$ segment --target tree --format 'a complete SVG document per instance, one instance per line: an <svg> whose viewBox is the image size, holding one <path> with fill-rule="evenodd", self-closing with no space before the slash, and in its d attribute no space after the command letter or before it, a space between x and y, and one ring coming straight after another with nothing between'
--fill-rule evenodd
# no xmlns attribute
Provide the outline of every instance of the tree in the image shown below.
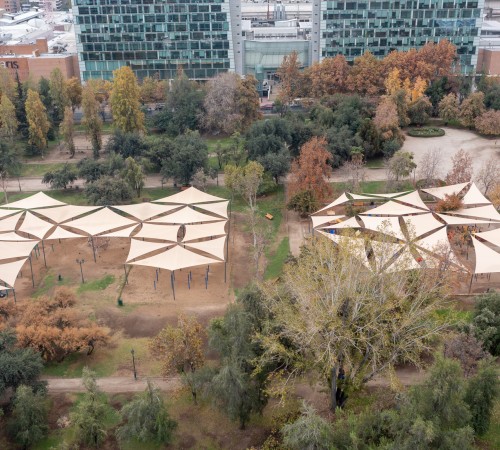
<svg viewBox="0 0 500 450"><path fill-rule="evenodd" d="M476 373L480 361L489 355L488 353L483 350L482 343L471 334L469 333L461 333L445 341L444 350L444 357L458 360L463 370L464 377L468 378Z"/></svg>
<svg viewBox="0 0 500 450"><path fill-rule="evenodd" d="M156 77L145 77L142 81L140 88L140 101L142 104L149 103L154 103L161 102L165 101L166 95L166 91L168 82L165 80L160 80Z"/></svg>
<svg viewBox="0 0 500 450"><path fill-rule="evenodd" d="M70 154L70 158L73 158L75 155L74 132L74 122L73 111L71 107L67 106L64 112L64 116L63 120L60 125L60 132L62 136L66 146Z"/></svg>
<svg viewBox="0 0 500 450"><path fill-rule="evenodd" d="M487 360L480 363L478 372L476 376L469 380L465 397L465 401L468 405L471 413L471 423L474 430L478 435L484 435L489 429L491 418L495 400L500 392L498 377L496 370L495 364Z"/></svg>
<svg viewBox="0 0 500 450"><path fill-rule="evenodd" d="M402 178L406 178L410 176L410 175L417 166L414 160L414 156L412 152L406 152L400 150L395 153L387 162L387 169L390 176L397 182Z"/></svg>
<svg viewBox="0 0 500 450"><path fill-rule="evenodd" d="M141 197L140 196L141 191L144 186L145 182L145 177L142 166L135 161L132 157L128 157L125 161L125 168L123 173L123 177L127 182L132 190L133 190L137 193L137 197Z"/></svg>
<svg viewBox="0 0 500 450"><path fill-rule="evenodd" d="M436 212L445 212L456 211L462 209L464 205L462 199L456 194L450 194L452 195L445 194L444 198L439 200L436 205Z"/></svg>
<svg viewBox="0 0 500 450"><path fill-rule="evenodd" d="M439 113L440 117L444 120L445 124L458 120L460 113L459 102L458 98L456 94L450 93L442 99L439 103Z"/></svg>
<svg viewBox="0 0 500 450"><path fill-rule="evenodd" d="M17 132L19 124L16 117L16 110L14 105L7 95L2 95L0 102L0 137L7 140L12 141L14 138Z"/></svg>
<svg viewBox="0 0 500 450"><path fill-rule="evenodd" d="M47 134L50 128L50 124L47 117L46 110L40 98L38 92L29 89L27 93L26 106L26 113L29 129L29 143L43 158L45 150L47 149Z"/></svg>
<svg viewBox="0 0 500 450"><path fill-rule="evenodd" d="M492 203L497 210L500 208L500 183L497 182L493 187L489 195L489 197Z"/></svg>
<svg viewBox="0 0 500 450"><path fill-rule="evenodd" d="M431 187L435 186L441 175L440 174L441 163L442 163L441 153L439 149L434 148L427 151L422 157L418 165L417 174L420 183L420 187L424 188Z"/></svg>
<svg viewBox="0 0 500 450"><path fill-rule="evenodd" d="M18 121L18 130L22 135L24 137L28 138L28 124L25 106L27 97L27 92L24 88L20 81L18 72L16 70L16 88L17 94L14 102L16 110L16 117Z"/></svg>
<svg viewBox="0 0 500 450"><path fill-rule="evenodd" d="M240 123L240 127L242 131L246 131L254 122L262 118L262 114L260 108L259 94L257 91L257 86L258 82L254 76L250 74L246 74L244 78L239 78L238 87L236 94L236 98L241 118Z"/></svg>
<svg viewBox="0 0 500 450"><path fill-rule="evenodd" d="M172 177L178 183L188 186L192 178L199 168L207 168L208 162L208 149L206 144L197 131L189 131L175 139L171 154L164 162L161 172L164 177Z"/></svg>
<svg viewBox="0 0 500 450"><path fill-rule="evenodd" d="M67 91L66 82L60 68L56 68L51 71L49 81L49 92L52 102L54 109L52 118L55 125L59 125L63 119L66 107L71 105L70 103Z"/></svg>
<svg viewBox="0 0 500 450"><path fill-rule="evenodd" d="M15 176L19 176L21 168L21 162L19 156L17 152L13 146L9 145L4 141L0 141L0 182L2 186L4 193L6 202L8 202L7 186L7 182L10 177Z"/></svg>
<svg viewBox="0 0 500 450"><path fill-rule="evenodd" d="M82 101L82 97L83 91L82 86L80 80L76 77L72 77L66 81L66 93L68 100L69 104L71 107L73 112L81 105Z"/></svg>
<svg viewBox="0 0 500 450"><path fill-rule="evenodd" d="M484 162L476 178L478 183L481 187L486 196L492 190L500 178L500 164L497 159L497 158L493 157Z"/></svg>
<svg viewBox="0 0 500 450"><path fill-rule="evenodd" d="M382 91L384 83L383 63L368 51L363 53L363 55L354 59L354 63L347 79L347 87L349 91L364 95L377 95Z"/></svg>
<svg viewBox="0 0 500 450"><path fill-rule="evenodd" d="M113 82L110 99L111 110L113 115L113 122L116 129L124 133L131 133L136 132L140 133L144 131L144 114L141 110L139 98L140 94L137 78L131 68L127 66L123 66L113 72Z"/></svg>
<svg viewBox="0 0 500 450"><path fill-rule="evenodd" d="M300 191L293 195L290 199L287 204L287 209L297 211L301 217L305 218L316 211L319 207L319 203L317 201L313 192L308 190Z"/></svg>
<svg viewBox="0 0 500 450"><path fill-rule="evenodd" d="M481 92L476 92L469 95L462 103L460 109L460 116L459 114L460 121L463 125L471 129L475 126L475 119L483 114L484 110L484 94Z"/></svg>
<svg viewBox="0 0 500 450"><path fill-rule="evenodd" d="M304 402L301 412L301 415L295 422L287 424L282 428L282 432L284 439L284 443L286 447L295 450L311 449L312 450L332 450L333 430L328 422L318 415L312 406L308 405Z"/></svg>
<svg viewBox="0 0 500 450"><path fill-rule="evenodd" d="M257 162L251 161L245 166L239 167L230 164L226 165L224 173L225 175L225 184L232 193L237 193L245 200L252 211L256 210L257 206L257 193L263 179L264 169L262 165Z"/></svg>
<svg viewBox="0 0 500 450"><path fill-rule="evenodd" d="M120 130L115 130L114 132L108 140L105 148L106 152L120 155L125 159L129 157L137 158L143 155L148 149L148 145L144 137L136 133L125 133Z"/></svg>
<svg viewBox="0 0 500 450"><path fill-rule="evenodd" d="M15 390L21 385L35 385L43 367L43 362L39 353L30 348L22 348L17 345L17 340L15 332L11 329L0 330L0 397L9 387Z"/></svg>
<svg viewBox="0 0 500 450"><path fill-rule="evenodd" d="M476 300L472 321L474 334L483 343L483 347L494 356L500 356L500 294L496 291L479 296Z"/></svg>
<svg viewBox="0 0 500 450"><path fill-rule="evenodd" d="M51 189L67 189L68 185L72 184L78 177L77 173L73 164L65 163L62 168L47 172L43 175L42 183L46 184L50 184Z"/></svg>
<svg viewBox="0 0 500 450"><path fill-rule="evenodd" d="M287 174L290 167L290 153L284 145L278 153L268 153L258 158L257 161L264 167L265 171L271 175L274 179L277 185L280 177L283 177Z"/></svg>
<svg viewBox="0 0 500 450"><path fill-rule="evenodd" d="M146 390L142 393L136 395L132 401L124 405L121 410L122 419L126 421L117 431L117 436L121 441L126 440L134 439L140 442L144 442L153 441L164 444L169 444L172 439L172 435L177 425L175 421L170 418L159 389L148 380Z"/></svg>
<svg viewBox="0 0 500 450"><path fill-rule="evenodd" d="M27 449L42 439L48 433L48 402L45 394L41 392L34 393L32 387L24 385L20 385L17 390L14 401L12 415L9 426L10 433L16 442L21 445L23 449Z"/></svg>
<svg viewBox="0 0 500 450"><path fill-rule="evenodd" d="M399 260L399 272L363 270L356 256L365 253L366 241L354 238L339 240L337 246L332 246L330 240L319 238L309 241L303 249L297 261L285 266L280 283L265 289L270 321L257 336L264 350L260 360L262 365L277 360L283 361L279 370L284 384L304 373L316 373L329 388L332 410L344 403L350 390L358 388L378 373L391 372L396 361L406 361L418 365L423 349L428 348L430 337L440 335L444 326L433 321L434 313L443 305L449 275L447 259L443 259L442 265L436 270L405 271L407 259ZM382 243L374 262L380 267L393 256L391 248Z"/></svg>
<svg viewBox="0 0 500 450"><path fill-rule="evenodd" d="M14 80L11 75L10 71L4 67L0 67L0 97L7 97L12 102L14 102L16 95L16 85Z"/></svg>
<svg viewBox="0 0 500 450"><path fill-rule="evenodd" d="M90 183L96 181L104 175L113 175L108 173L104 163L95 160L93 159L85 158L77 162L78 177L84 179L86 183Z"/></svg>
<svg viewBox="0 0 500 450"><path fill-rule="evenodd" d="M84 191L84 194L90 204L102 206L124 203L130 201L133 196L132 190L126 181L120 178L116 178L111 176L103 176L96 181L87 184Z"/></svg>
<svg viewBox="0 0 500 450"><path fill-rule="evenodd" d="M71 421L75 429L76 438L79 443L90 447L99 448L106 438L107 434L105 427L105 419L109 411L109 407L105 398L97 386L95 373L90 370L85 366L82 372L82 381L86 390L81 400L76 406L75 410L70 415Z"/></svg>
<svg viewBox="0 0 500 450"><path fill-rule="evenodd" d="M487 110L479 116L475 118L474 124L476 129L482 134L487 135L496 136L500 136L500 110L496 111L492 110Z"/></svg>
<svg viewBox="0 0 500 450"><path fill-rule="evenodd" d="M331 157L329 153L326 149L326 140L323 138L314 137L302 146L298 159L292 163L290 185L290 193L293 195L301 191L309 191L313 193L316 201L321 202L332 193L327 180L331 175L331 167L328 163Z"/></svg>
<svg viewBox="0 0 500 450"><path fill-rule="evenodd" d="M346 59L343 55L338 55L332 58L325 58L319 63L313 64L306 72L311 84L310 89L312 97L319 98L341 92L345 92L346 88L346 82L349 72L349 66Z"/></svg>
<svg viewBox="0 0 500 450"><path fill-rule="evenodd" d="M361 147L353 147L351 150L351 159L345 162L344 165L346 176L347 185L350 192L359 192L360 188L360 183L364 181L366 173L365 171L366 167L366 163L364 159L363 150Z"/></svg>
<svg viewBox="0 0 500 450"><path fill-rule="evenodd" d="M419 126L426 124L432 112L432 105L429 100L426 96L421 96L410 104L408 110L408 114L410 121L410 123Z"/></svg>
<svg viewBox="0 0 500 450"><path fill-rule="evenodd" d="M287 107L295 98L300 97L300 93L302 89L302 76L300 71L302 64L296 51L294 51L288 55L285 55L280 66L277 71L277 75L280 81L278 96L278 99Z"/></svg>
<svg viewBox="0 0 500 450"><path fill-rule="evenodd" d="M473 174L473 170L472 159L471 154L461 148L452 158L452 167L446 176L445 180L447 184L456 184L463 183L471 181Z"/></svg>
<svg viewBox="0 0 500 450"><path fill-rule="evenodd" d="M162 374L164 377L175 374L180 374L185 382L190 387L192 396L195 403L197 402L197 393L196 386L193 382L193 374L204 365L203 342L206 335L205 330L195 317L180 315L178 318L177 327L168 326L161 330L159 334L152 339L149 346L151 354L157 359L163 362L162 369Z"/></svg>
<svg viewBox="0 0 500 450"><path fill-rule="evenodd" d="M282 118L273 118L256 122L251 126L246 135L246 141L245 145L248 152L248 159L255 160L269 153L275 154L280 152L292 139L290 122Z"/></svg>
<svg viewBox="0 0 500 450"><path fill-rule="evenodd" d="M91 141L94 159L98 159L102 144L102 139L101 135L102 129L102 121L99 115L99 105L96 98L91 84L89 83L82 89L82 100L83 118L82 122L85 127L87 136Z"/></svg>
<svg viewBox="0 0 500 450"><path fill-rule="evenodd" d="M358 137L361 141L361 145L363 149L364 154L367 159L372 158L378 156L382 154L382 146L380 134L377 128L371 119L366 118L362 121L360 125L357 133Z"/></svg>
<svg viewBox="0 0 500 450"><path fill-rule="evenodd" d="M395 102L391 98L385 97L379 104L376 110L376 114L373 120L375 125L381 134L382 139L386 141L394 139L401 139L401 134L399 128L399 118L397 108Z"/></svg>

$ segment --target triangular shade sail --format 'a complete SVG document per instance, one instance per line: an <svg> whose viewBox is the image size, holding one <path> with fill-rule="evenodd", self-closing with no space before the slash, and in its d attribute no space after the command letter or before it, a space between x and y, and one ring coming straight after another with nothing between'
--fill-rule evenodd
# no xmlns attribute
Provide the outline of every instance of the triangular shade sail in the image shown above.
<svg viewBox="0 0 500 450"><path fill-rule="evenodd" d="M15 282L18 275L26 260L27 259L22 259L22 260L4 264L0 264L0 279L4 282L8 284L9 286L14 287Z"/></svg>
<svg viewBox="0 0 500 450"><path fill-rule="evenodd" d="M350 201L350 200L346 195L344 192L343 194L336 199L332 202L323 208L322 208L315 213L317 213L330 209L336 206Z"/></svg>
<svg viewBox="0 0 500 450"><path fill-rule="evenodd" d="M141 229L138 233L133 236L136 238L144 238L164 240L173 242L177 242L178 238L179 225L152 224L147 223L143 223Z"/></svg>
<svg viewBox="0 0 500 450"><path fill-rule="evenodd" d="M439 254L447 251L450 247L448 236L446 228L442 228L426 237L419 240L415 241L415 245L433 253Z"/></svg>
<svg viewBox="0 0 500 450"><path fill-rule="evenodd" d="M469 189L465 195L464 194L463 201L464 205L487 205L491 203L479 190L475 183L472 183Z"/></svg>
<svg viewBox="0 0 500 450"><path fill-rule="evenodd" d="M80 235L67 230L59 226L57 226L52 232L45 237L46 240L55 239L60 239L81 238L89 238L86 236Z"/></svg>
<svg viewBox="0 0 500 450"><path fill-rule="evenodd" d="M13 288L7 286L1 285L0 286L0 290L9 290Z"/></svg>
<svg viewBox="0 0 500 450"><path fill-rule="evenodd" d="M166 269L171 271L186 268L207 265L215 263L220 263L220 261L197 254L178 245L176 245L170 249L157 255L129 264L147 266L157 268Z"/></svg>
<svg viewBox="0 0 500 450"><path fill-rule="evenodd" d="M220 218L208 215L198 211L193 210L190 206L185 206L179 210L165 216L155 219L151 220L150 223L161 223L180 224L184 224L204 222L211 221L220 220Z"/></svg>
<svg viewBox="0 0 500 450"><path fill-rule="evenodd" d="M126 227L116 231L102 234L98 235L100 237L122 237L126 238L130 237L133 232L139 224L137 222L135 225L129 226Z"/></svg>
<svg viewBox="0 0 500 450"><path fill-rule="evenodd" d="M0 233L0 241L25 241L32 240L21 236L14 232L8 232L6 233Z"/></svg>
<svg viewBox="0 0 500 450"><path fill-rule="evenodd" d="M492 222L486 219L476 219L464 217L455 216L446 214L437 214L440 218L444 220L448 225L463 225L486 224L491 224Z"/></svg>
<svg viewBox="0 0 500 450"><path fill-rule="evenodd" d="M313 228L316 228L327 223L332 222L334 223L344 217L343 215L327 215L325 216L311 216L312 224L313 224Z"/></svg>
<svg viewBox="0 0 500 450"><path fill-rule="evenodd" d="M152 252L161 249L166 248L172 244L151 242L134 239L131 239L129 253L126 260L127 262L131 260L148 254Z"/></svg>
<svg viewBox="0 0 500 450"><path fill-rule="evenodd" d="M74 228L80 230L89 235L94 236L118 228L128 225L133 225L138 223L113 212L109 208L104 208L96 212L90 214L81 218L75 219L65 223L65 226Z"/></svg>
<svg viewBox="0 0 500 450"><path fill-rule="evenodd" d="M350 251L358 261L362 263L366 267L370 268L363 239L352 238L348 236L344 236L336 234L332 234L325 232L321 230L318 230L319 233L336 243L340 245L347 242L347 247L348 245Z"/></svg>
<svg viewBox="0 0 500 450"><path fill-rule="evenodd" d="M349 196L351 196L353 200L374 200L375 198L369 194L358 194L348 193Z"/></svg>
<svg viewBox="0 0 500 450"><path fill-rule="evenodd" d="M427 233L433 230L445 226L435 218L432 213L428 213L424 214L412 216L403 216L403 219L407 227L410 239L414 237L418 237Z"/></svg>
<svg viewBox="0 0 500 450"><path fill-rule="evenodd" d="M142 221L144 221L156 216L169 212L179 207L178 205L164 205L146 202L137 204L127 205L112 206L112 208L126 213Z"/></svg>
<svg viewBox="0 0 500 450"><path fill-rule="evenodd" d="M455 215L465 216L470 217L482 219L489 219L493 220L500 221L500 215L493 205L489 204L491 205L470 208L466 208L458 210L451 212Z"/></svg>
<svg viewBox="0 0 500 450"><path fill-rule="evenodd" d="M31 241L12 242L0 241L0 259L4 260L5 259L15 258L22 257L28 257L38 241L30 240Z"/></svg>
<svg viewBox="0 0 500 450"><path fill-rule="evenodd" d="M401 253L398 256L395 261L386 268L385 271L390 272L396 272L408 270L420 269L421 267L419 263L415 259L408 247L405 247Z"/></svg>
<svg viewBox="0 0 500 450"><path fill-rule="evenodd" d="M186 231L183 240L185 242L203 238L218 236L226 234L225 229L225 225L228 221L218 221L220 222L208 223L206 224L188 225L185 226Z"/></svg>
<svg viewBox="0 0 500 450"><path fill-rule="evenodd" d="M401 192L394 193L378 194L373 194L374 197L389 198L393 198L401 196L410 192L411 191L405 191Z"/></svg>
<svg viewBox="0 0 500 450"><path fill-rule="evenodd" d="M323 228L325 229L331 229L352 228L360 228L360 226L357 221L355 217L352 217L344 221L340 222L336 224L330 225L326 227Z"/></svg>
<svg viewBox="0 0 500 450"><path fill-rule="evenodd" d="M101 208L103 207L98 206L84 206L67 205L59 207L37 210L36 213L45 217L49 219L58 224L62 223L68 220L73 219Z"/></svg>
<svg viewBox="0 0 500 450"><path fill-rule="evenodd" d="M18 213L4 219L0 220L0 232L16 231L15 230L18 222L20 218L23 213Z"/></svg>
<svg viewBox="0 0 500 450"><path fill-rule="evenodd" d="M451 185L447 186L432 188L421 189L422 191L427 193L439 199L444 199L446 195L452 195L460 193L469 183L461 183L459 184Z"/></svg>
<svg viewBox="0 0 500 450"><path fill-rule="evenodd" d="M398 217L376 217L362 216L362 220L366 229L375 231L389 235L396 238L404 240L405 238L401 230Z"/></svg>
<svg viewBox="0 0 500 450"><path fill-rule="evenodd" d="M11 215L18 213L18 211L12 210L1 210L0 208L0 220Z"/></svg>
<svg viewBox="0 0 500 450"><path fill-rule="evenodd" d="M228 213L227 211L229 202L228 200L222 202L202 204L196 204L192 205L192 206L211 212L220 216L227 219L228 217Z"/></svg>
<svg viewBox="0 0 500 450"><path fill-rule="evenodd" d="M30 212L28 210L25 215L24 220L18 230L27 233L40 239L43 239L50 230L56 226L52 223L48 222L39 218Z"/></svg>
<svg viewBox="0 0 500 450"><path fill-rule="evenodd" d="M192 249L196 249L202 251L222 260L226 259L225 258L225 244L226 236L214 239L205 241L197 242L186 243L186 248Z"/></svg>
<svg viewBox="0 0 500 450"><path fill-rule="evenodd" d="M225 199L214 196L201 191L191 186L190 188L173 195L154 201L154 203L171 203L176 204L191 205L197 203L213 202L217 201L221 201L225 200Z"/></svg>
<svg viewBox="0 0 500 450"><path fill-rule="evenodd" d="M486 245L474 237L472 240L475 249L476 263L474 273L493 273L500 272L500 253L493 250Z"/></svg>
<svg viewBox="0 0 500 450"><path fill-rule="evenodd" d="M414 214L423 213L422 209L419 209L401 204L391 200L386 203L360 214L361 215L374 215L372 214L381 215L390 215L399 216L409 214Z"/></svg>
<svg viewBox="0 0 500 450"><path fill-rule="evenodd" d="M478 233L476 233L476 236L481 238L499 247L500 247L500 228L497 229Z"/></svg>
<svg viewBox="0 0 500 450"><path fill-rule="evenodd" d="M404 244L397 243L393 243L385 241L371 241L370 243L373 250L373 261L375 262L375 266L378 271L384 270L387 265L391 260L402 248Z"/></svg>
<svg viewBox="0 0 500 450"><path fill-rule="evenodd" d="M429 209L425 204L421 198L417 190L402 196L395 199L395 201L400 202L402 202L428 211Z"/></svg>
<svg viewBox="0 0 500 450"><path fill-rule="evenodd" d="M66 205L66 203L56 200L48 196L42 192L39 192L26 198L21 200L3 205L2 208L27 209L34 209L50 207Z"/></svg>

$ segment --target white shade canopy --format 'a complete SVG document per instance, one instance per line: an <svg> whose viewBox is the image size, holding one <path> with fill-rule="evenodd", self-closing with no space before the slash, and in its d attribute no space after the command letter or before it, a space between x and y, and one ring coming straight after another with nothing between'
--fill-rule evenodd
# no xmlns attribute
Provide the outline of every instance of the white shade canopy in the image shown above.
<svg viewBox="0 0 500 450"><path fill-rule="evenodd" d="M373 250L373 260L375 264L377 271L385 270L385 268L396 254L403 248L403 244L399 243L395 243L384 241L376 241L372 240L370 243Z"/></svg>
<svg viewBox="0 0 500 450"><path fill-rule="evenodd" d="M178 225L152 224L148 223L143 223L141 229L138 233L133 236L136 238L144 238L164 240L173 242L177 242L178 238L178 234L180 226Z"/></svg>
<svg viewBox="0 0 500 450"><path fill-rule="evenodd" d="M54 239L60 239L81 238L87 238L87 236L80 235L67 230L59 226L58 226L44 238L47 240Z"/></svg>
<svg viewBox="0 0 500 450"><path fill-rule="evenodd" d="M439 221L434 217L432 213L423 214L412 216L403 216L403 219L407 227L409 234L410 238L418 237L438 228L446 226Z"/></svg>
<svg viewBox="0 0 500 450"><path fill-rule="evenodd" d="M459 183L461 184L450 185L441 187L421 189L422 191L427 193L439 199L444 199L446 195L450 196L453 195L458 194L470 183Z"/></svg>
<svg viewBox="0 0 500 450"><path fill-rule="evenodd" d="M344 193L341 195L336 199L332 202L326 206L317 211L317 213L323 211L330 209L336 206L350 201L351 200L347 197L345 193Z"/></svg>
<svg viewBox="0 0 500 450"><path fill-rule="evenodd" d="M126 227L116 231L109 232L102 234L97 235L100 237L120 237L127 238L131 236L131 235L134 231L139 225L137 222L135 225L129 226Z"/></svg>
<svg viewBox="0 0 500 450"><path fill-rule="evenodd" d="M463 225L486 224L491 224L492 222L487 219L476 219L465 217L455 216L447 214L438 214L436 215L445 221L447 225Z"/></svg>
<svg viewBox="0 0 500 450"><path fill-rule="evenodd" d="M4 282L8 284L9 286L14 287L16 279L18 275L26 260L26 258L21 260L3 264L0 264L0 279Z"/></svg>
<svg viewBox="0 0 500 450"><path fill-rule="evenodd" d="M25 215L22 223L18 230L27 233L40 239L43 239L50 230L56 226L52 223L48 222L39 218L30 212L28 210Z"/></svg>
<svg viewBox="0 0 500 450"><path fill-rule="evenodd" d="M218 236L226 234L225 227L226 221L221 221L217 222L205 224L187 225L185 227L185 235L182 242L192 241L198 239Z"/></svg>
<svg viewBox="0 0 500 450"><path fill-rule="evenodd" d="M370 268L363 239L352 238L348 236L344 236L336 234L331 234L320 230L317 231L324 236L336 243L343 246L345 242L348 247L350 251L356 259L366 267Z"/></svg>
<svg viewBox="0 0 500 450"><path fill-rule="evenodd" d="M193 210L190 206L186 206L178 210L165 216L155 219L151 220L150 223L160 223L181 224L185 224L205 222L212 221L220 220L220 218L208 215L198 211Z"/></svg>
<svg viewBox="0 0 500 450"><path fill-rule="evenodd" d="M12 241L8 242L4 241L0 241L0 260L23 257L28 257L35 246L38 242L34 240L25 241L15 242Z"/></svg>
<svg viewBox="0 0 500 450"><path fill-rule="evenodd" d="M0 209L0 220L4 219L4 218L18 213L18 211L14 210L3 209L5 210Z"/></svg>
<svg viewBox="0 0 500 450"><path fill-rule="evenodd" d="M375 198L369 194L360 194L348 193L349 196L354 200L374 200L376 197Z"/></svg>
<svg viewBox="0 0 500 450"><path fill-rule="evenodd" d="M376 217L362 216L362 220L366 229L386 234L396 238L404 240L405 238L401 230L398 217Z"/></svg>
<svg viewBox="0 0 500 450"><path fill-rule="evenodd" d="M134 217L142 221L144 221L156 216L172 211L174 209L179 208L179 205L165 205L147 202L137 204L112 206L113 209L116 209Z"/></svg>
<svg viewBox="0 0 500 450"><path fill-rule="evenodd" d="M475 183L472 183L469 189L465 195L464 194L463 201L464 205L487 205L491 203L481 192L478 188Z"/></svg>
<svg viewBox="0 0 500 450"><path fill-rule="evenodd" d="M336 224L330 225L326 227L322 227L325 229L332 229L353 228L360 228L360 226L357 221L355 217L351 217L344 221L340 222Z"/></svg>
<svg viewBox="0 0 500 450"><path fill-rule="evenodd" d="M500 228L496 228L498 229L493 230L476 233L475 236L479 237L499 247L500 247Z"/></svg>
<svg viewBox="0 0 500 450"><path fill-rule="evenodd" d="M413 255L406 245L399 254L395 261L390 264L385 270L388 272L396 272L408 270L421 269L421 265L416 261Z"/></svg>
<svg viewBox="0 0 500 450"><path fill-rule="evenodd" d="M311 216L312 224L313 224L313 228L316 228L327 223L331 222L335 222L346 216L342 215L325 215L323 216Z"/></svg>
<svg viewBox="0 0 500 450"><path fill-rule="evenodd" d="M474 237L472 240L475 249L476 261L474 273L493 273L500 272L500 254L487 246Z"/></svg>
<svg viewBox="0 0 500 450"><path fill-rule="evenodd" d="M226 237L224 236L219 238L197 242L190 242L185 244L187 249L196 249L202 251L222 260L226 259L225 258L225 245Z"/></svg>
<svg viewBox="0 0 500 450"><path fill-rule="evenodd" d="M425 212L420 209L398 203L392 200L391 200L377 207L360 214L361 215L370 215L374 214L381 215L391 215L398 216L410 214L417 214Z"/></svg>
<svg viewBox="0 0 500 450"><path fill-rule="evenodd" d="M137 222L122 216L114 212L107 208L103 208L98 211L83 217L66 222L63 226L71 227L80 230L89 235L94 236L118 228L128 225L135 225Z"/></svg>
<svg viewBox="0 0 500 450"><path fill-rule="evenodd" d="M14 232L8 232L6 233L0 233L0 241L26 241L31 240L33 239L26 238L21 236Z"/></svg>
<svg viewBox="0 0 500 450"><path fill-rule="evenodd" d="M208 194L193 187L190 188L170 196L168 196L158 200L155 200L154 203L169 203L183 205L190 205L198 203L221 201L226 200L212 195Z"/></svg>
<svg viewBox="0 0 500 450"><path fill-rule="evenodd" d="M394 200L398 202L403 202L412 206L423 209L427 211L430 209L425 204L421 198L418 192L419 191L414 191L399 197Z"/></svg>
<svg viewBox="0 0 500 450"><path fill-rule="evenodd" d="M226 201L213 203L199 204L194 204L191 206L195 207L211 212L220 216L227 219L228 217L228 213L227 211L229 202L227 199Z"/></svg>
<svg viewBox="0 0 500 450"><path fill-rule="evenodd" d="M20 212L4 219L0 220L0 232L4 232L15 231L17 224L23 213Z"/></svg>
<svg viewBox="0 0 500 450"><path fill-rule="evenodd" d="M103 207L97 206L86 206L66 205L58 207L39 210L37 210L36 213L45 217L49 219L58 224L63 223L68 220L76 218L80 216L102 208Z"/></svg>
<svg viewBox="0 0 500 450"><path fill-rule="evenodd" d="M18 201L2 205L2 208L27 209L36 209L50 207L66 205L66 203L56 200L50 197L43 192L39 192L26 198Z"/></svg>
<svg viewBox="0 0 500 450"><path fill-rule="evenodd" d="M491 220L500 221L500 215L493 205L489 204L491 205L470 208L466 208L454 211L450 211L450 214L470 217L482 219L489 219Z"/></svg>
<svg viewBox="0 0 500 450"><path fill-rule="evenodd" d="M136 265L147 266L156 268L165 269L172 271L190 267L193 267L207 265L215 263L221 263L218 260L206 257L185 249L178 245L176 245L168 250L157 255L131 263L129 264Z"/></svg>
<svg viewBox="0 0 500 450"><path fill-rule="evenodd" d="M415 245L433 253L438 253L438 254L451 248L449 242L447 233L446 228L443 227L430 235L419 240L415 241Z"/></svg>
<svg viewBox="0 0 500 450"><path fill-rule="evenodd" d="M144 256L160 249L166 248L171 244L165 243L161 243L145 241L135 239L131 239L129 253L126 260L128 262L134 259L139 257Z"/></svg>
<svg viewBox="0 0 500 450"><path fill-rule="evenodd" d="M377 194L373 194L374 197L387 198L393 198L401 196L410 192L412 191L404 191L402 192L393 193Z"/></svg>

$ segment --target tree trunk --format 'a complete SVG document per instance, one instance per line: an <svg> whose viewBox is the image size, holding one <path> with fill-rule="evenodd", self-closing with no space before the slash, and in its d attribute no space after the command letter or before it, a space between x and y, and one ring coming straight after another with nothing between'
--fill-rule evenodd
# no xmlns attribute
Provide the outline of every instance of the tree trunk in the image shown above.
<svg viewBox="0 0 500 450"><path fill-rule="evenodd" d="M331 403L330 408L334 413L338 405L337 404L336 394L337 390L337 367L335 366L331 369L330 378L330 399Z"/></svg>

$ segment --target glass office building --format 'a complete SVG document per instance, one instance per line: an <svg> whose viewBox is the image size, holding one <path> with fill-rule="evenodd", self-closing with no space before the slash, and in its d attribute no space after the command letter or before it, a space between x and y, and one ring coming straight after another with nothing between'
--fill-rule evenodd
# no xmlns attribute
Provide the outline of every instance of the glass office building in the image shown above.
<svg viewBox="0 0 500 450"><path fill-rule="evenodd" d="M333 1L313 0L313 46L312 55L313 61L319 61L326 57L342 54L350 61L368 51L379 57L383 57L393 50L407 50L420 47L431 41L435 42L446 38L456 45L462 72L471 74L476 66L484 0L449 0L353 1Z"/></svg>
<svg viewBox="0 0 500 450"><path fill-rule="evenodd" d="M140 80L147 76L168 79L174 78L180 65L189 78L201 80L209 79L221 72L241 70L241 35L240 25L241 19L240 0L73 0L73 10L80 68L82 80L93 78L111 79L113 71L124 65L129 65Z"/></svg>

